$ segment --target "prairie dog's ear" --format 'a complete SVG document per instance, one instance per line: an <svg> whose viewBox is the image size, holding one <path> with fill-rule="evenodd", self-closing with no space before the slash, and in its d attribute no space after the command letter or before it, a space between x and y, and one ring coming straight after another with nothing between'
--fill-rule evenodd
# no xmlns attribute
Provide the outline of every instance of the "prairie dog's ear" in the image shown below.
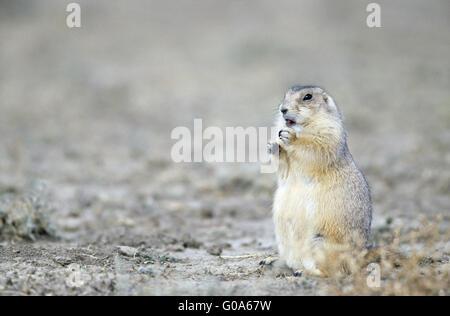
<svg viewBox="0 0 450 316"><path fill-rule="evenodd" d="M331 112L335 112L337 109L336 105L332 97L328 95L328 94L324 92L323 94L322 92L322 96L327 106L327 110L329 110Z"/></svg>

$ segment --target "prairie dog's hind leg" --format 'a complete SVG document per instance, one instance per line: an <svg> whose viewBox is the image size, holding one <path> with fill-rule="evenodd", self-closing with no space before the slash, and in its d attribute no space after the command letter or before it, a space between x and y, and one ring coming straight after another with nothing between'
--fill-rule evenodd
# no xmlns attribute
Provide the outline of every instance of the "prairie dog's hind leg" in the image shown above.
<svg viewBox="0 0 450 316"><path fill-rule="evenodd" d="M259 264L263 266L268 265L270 265L276 261L280 259L279 258L278 256L271 256L266 258L261 261L260 262Z"/></svg>

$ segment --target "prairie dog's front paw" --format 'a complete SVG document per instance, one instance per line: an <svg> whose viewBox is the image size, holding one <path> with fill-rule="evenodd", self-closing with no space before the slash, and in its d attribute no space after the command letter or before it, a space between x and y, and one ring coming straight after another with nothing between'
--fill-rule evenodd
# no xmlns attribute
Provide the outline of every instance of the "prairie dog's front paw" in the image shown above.
<svg viewBox="0 0 450 316"><path fill-rule="evenodd" d="M270 155L278 155L280 152L280 145L276 142L271 142L267 144L267 153Z"/></svg>
<svg viewBox="0 0 450 316"><path fill-rule="evenodd" d="M286 146L290 145L296 138L296 133L294 129L290 128L286 128L279 131L279 138L283 143Z"/></svg>

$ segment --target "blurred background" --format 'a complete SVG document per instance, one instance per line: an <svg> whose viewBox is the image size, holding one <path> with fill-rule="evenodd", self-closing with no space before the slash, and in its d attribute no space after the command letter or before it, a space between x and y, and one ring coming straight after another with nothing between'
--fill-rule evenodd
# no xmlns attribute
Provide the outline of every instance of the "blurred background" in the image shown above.
<svg viewBox="0 0 450 316"><path fill-rule="evenodd" d="M448 1L377 1L381 7L381 28L369 28L366 24L368 1L268 1L233 0L225 1L188 0L172 1L80 1L82 27L70 29L66 26L66 7L69 1L14 1L0 0L0 192L25 192L33 181L42 181L53 205L52 218L63 239L57 243L42 243L44 261L58 253L73 259L68 247L100 247L109 258L99 263L87 262L105 273L115 262L111 254L117 245L155 249L177 254L187 264L171 272L179 290L186 281L203 294L210 288L204 282L223 278L230 280L229 273L242 273L242 267L252 267L252 260L236 266L217 266L215 271L204 270L217 263L214 254L237 255L250 252L275 252L270 206L275 183L275 175L261 175L257 164L173 164L170 157L171 130L179 125L192 128L194 118L203 118L203 126L271 126L280 100L288 86L314 84L326 88L343 111L350 150L372 187L374 206L374 231L394 220L414 227L419 216L442 216L442 228L447 230L450 217L450 81L450 6ZM277 286L290 292L274 280L270 287L250 289L239 280L222 285L222 293L277 293ZM158 292L152 286L149 293L172 293L159 278L167 268L154 267L153 285L160 284ZM135 284L123 290L128 294Z"/></svg>

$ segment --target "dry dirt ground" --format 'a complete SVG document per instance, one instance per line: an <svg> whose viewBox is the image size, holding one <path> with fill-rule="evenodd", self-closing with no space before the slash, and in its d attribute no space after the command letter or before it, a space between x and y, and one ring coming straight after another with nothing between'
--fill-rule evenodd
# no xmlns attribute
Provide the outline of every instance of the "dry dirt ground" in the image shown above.
<svg viewBox="0 0 450 316"><path fill-rule="evenodd" d="M378 1L382 8L382 29L372 29L365 26L367 1L253 1L79 1L82 7L82 29L67 29L64 1L0 1L0 198L5 200L30 199L47 213L57 237L38 236L35 241L17 236L4 237L0 244L0 295L162 295L166 294L217 295L294 295L331 293L329 279L275 277L260 270L258 263L265 256L276 252L270 209L276 176L260 173L258 164L177 164L171 161L171 130L178 125L192 128L194 118L203 118L203 126L270 126L285 88L294 84L318 84L329 90L344 113L350 149L372 187L374 207L373 238L379 242L402 224L403 230L416 229L424 221L440 216L437 234L445 237L434 244L437 257L425 257L438 269L448 269L450 208L450 63L450 7L448 1ZM387 284L373 294L413 293L414 282L397 291ZM448 274L443 274L444 287L430 289L425 294L448 294Z"/></svg>

